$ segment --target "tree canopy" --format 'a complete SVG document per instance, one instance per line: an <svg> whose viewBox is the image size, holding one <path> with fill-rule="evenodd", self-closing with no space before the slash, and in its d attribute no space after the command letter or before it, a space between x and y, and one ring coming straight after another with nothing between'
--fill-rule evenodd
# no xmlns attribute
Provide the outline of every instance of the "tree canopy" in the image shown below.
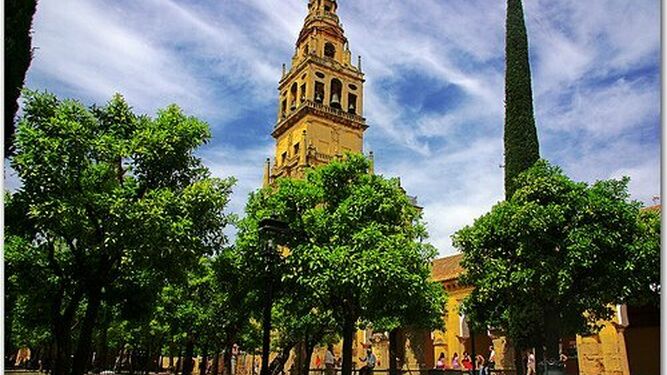
<svg viewBox="0 0 667 375"><path fill-rule="evenodd" d="M518 187L517 176L530 167L540 158L538 137L535 123L531 82L531 75L527 33L521 0L507 0L506 34L506 61L505 84L505 116L504 139L505 163L505 185L506 199L510 198Z"/></svg>
<svg viewBox="0 0 667 375"><path fill-rule="evenodd" d="M474 224L459 231L453 237L455 246L465 254L462 263L466 271L461 281L474 285L474 290L464 303L465 312L480 328L493 327L503 329L518 348L546 347L549 358L558 358L558 340L564 336L591 332L599 328L599 322L613 318L613 304L625 302L635 294L631 287L639 284L645 288L657 281L658 263L637 262L657 255L655 226L645 225L639 220L641 203L630 201L627 189L628 179L599 181L591 185L572 181L558 168L545 161L540 161L517 178L517 190L511 198L494 206L490 212L477 219ZM647 232L646 227L651 227L654 232ZM647 269L638 270L640 264Z"/></svg>
<svg viewBox="0 0 667 375"><path fill-rule="evenodd" d="M359 154L348 154L345 158L309 171L304 180L279 179L274 186L266 187L251 196L248 204L247 215L239 233L237 245L248 249L248 257L255 265L264 264L259 253L252 253L257 239L257 224L261 219L273 215L289 223L289 234L282 239L285 249L283 256L273 262L284 293L296 291L311 295L312 309L320 314L330 314L343 334L343 374L349 374L351 370L352 339L356 326L361 320L374 321L389 317L399 318L413 306L440 306L426 311L441 319L444 306L444 293L441 286L430 281L430 262L435 255L434 249L425 242L427 236L420 212L396 180L369 173L369 161ZM388 304L396 304L396 309L388 308ZM429 297L427 302L417 300Z"/></svg>
<svg viewBox="0 0 667 375"><path fill-rule="evenodd" d="M5 0L4 5L5 22L4 33L5 70L4 99L5 106L4 123L4 150L7 157L13 150L13 146L15 127L15 117L19 108L18 101L24 84L25 76L32 59L31 35L33 18L37 7L37 0Z"/></svg>
<svg viewBox="0 0 667 375"><path fill-rule="evenodd" d="M78 310L83 309L72 370L76 374L83 373L89 361L92 335L102 303L113 301L114 289L124 284L123 280L139 283L143 280L164 281L180 277L196 266L200 256L217 252L225 245L226 237L223 231L230 218L224 213L234 180L213 178L194 153L195 149L209 140L210 134L207 124L193 117L186 116L175 104L159 111L155 118L136 115L120 95L116 95L104 106L87 107L75 100L60 100L50 93L25 91L25 109L17 129L16 153L10 161L22 184L8 202L7 235L21 237L43 261L52 288L50 322L58 350L54 373L58 375L69 372L73 319Z"/></svg>

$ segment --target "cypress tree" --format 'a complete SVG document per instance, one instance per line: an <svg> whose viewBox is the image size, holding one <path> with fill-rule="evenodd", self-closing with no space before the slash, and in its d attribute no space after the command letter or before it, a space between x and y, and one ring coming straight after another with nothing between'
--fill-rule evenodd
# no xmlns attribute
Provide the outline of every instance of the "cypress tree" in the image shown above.
<svg viewBox="0 0 667 375"><path fill-rule="evenodd" d="M5 82L4 97L5 105L4 126L5 156L9 155L12 149L15 126L14 120L18 109L18 99L24 84L25 76L32 58L31 39L31 30L33 17L36 10L37 0L5 0L5 7Z"/></svg>
<svg viewBox="0 0 667 375"><path fill-rule="evenodd" d="M534 116L527 34L521 0L508 0L507 5L506 34L506 60L505 115L504 141L505 155L505 189L506 199L510 198L516 190L515 178L521 173L529 168L540 158L539 151L539 146Z"/></svg>

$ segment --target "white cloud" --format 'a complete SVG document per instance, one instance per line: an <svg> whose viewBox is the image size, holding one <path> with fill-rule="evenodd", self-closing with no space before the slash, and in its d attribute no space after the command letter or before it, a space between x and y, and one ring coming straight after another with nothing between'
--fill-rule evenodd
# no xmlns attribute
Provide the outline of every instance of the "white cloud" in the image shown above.
<svg viewBox="0 0 667 375"><path fill-rule="evenodd" d="M641 80L631 81L621 78L610 84L599 87L586 87L575 91L569 95L569 102L561 106L557 102L544 100L540 101L547 112L542 114L542 123L548 130L562 132L582 130L586 132L588 136L605 139L618 136L621 132L640 128L648 123L654 122L659 114L659 93L656 82Z"/></svg>
<svg viewBox="0 0 667 375"><path fill-rule="evenodd" d="M29 74L29 87L39 88L41 82L48 81L50 86L76 97L82 97L100 102L108 100L114 92L122 92L139 109L145 111L177 101L187 108L200 107L212 109L211 103L205 101L200 80L188 73L188 68L178 63L174 52L161 48L126 26L115 12L107 10L91 2L70 0L66 1L41 1L36 15L33 45L37 49Z"/></svg>
<svg viewBox="0 0 667 375"><path fill-rule="evenodd" d="M450 238L454 232L466 225L472 224L475 218L488 210L504 196L503 171L500 167L502 163L502 139L494 138L482 138L450 148L441 148L428 157L414 156L405 160L394 160L378 164L378 172L387 176L399 176L403 187L412 195L416 195L420 204L424 207L424 215L431 237L431 241L440 251L441 255L454 253Z"/></svg>
<svg viewBox="0 0 667 375"><path fill-rule="evenodd" d="M281 63L289 63L307 9L304 0L246 0L181 2L173 0L117 1L87 0L40 0L35 27L36 56L29 74L29 86L95 102L105 102L115 90L123 93L139 112L151 113L168 103L177 102L192 114L208 120L220 136L201 154L216 176L235 175L239 181L230 207L241 213L248 193L261 185L264 158L273 154L268 134L272 124L245 123L245 119L261 113L272 120ZM504 3L484 0L341 1L339 11L354 55L361 54L366 75L365 114L371 127L366 133L365 146L376 151L378 171L400 177L409 193L419 195L433 240L443 255L453 252L449 236L503 198L502 139L504 80ZM632 196L647 202L659 191L659 121L659 1L629 2L625 0L524 1L531 51L537 120L543 156L560 165L575 179L589 181L629 174L632 178ZM424 87L405 85L390 88L384 83L400 81L411 73L421 76L420 84L454 88L451 101L444 99L441 110L432 111L424 105L408 107L403 100ZM253 142L248 134L264 134Z"/></svg>
<svg viewBox="0 0 667 375"><path fill-rule="evenodd" d="M213 176L221 178L234 177L238 180L234 188L234 193L230 202L230 210L239 213L243 212L249 193L262 187L262 182L266 155L273 155L273 144L264 144L246 148L236 148L232 147L220 148L206 152L202 156L203 161L209 168Z"/></svg>

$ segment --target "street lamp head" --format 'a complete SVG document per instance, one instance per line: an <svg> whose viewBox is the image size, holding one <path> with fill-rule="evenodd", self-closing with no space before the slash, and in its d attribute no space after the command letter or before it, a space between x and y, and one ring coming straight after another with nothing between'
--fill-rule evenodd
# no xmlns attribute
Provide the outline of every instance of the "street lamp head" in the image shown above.
<svg viewBox="0 0 667 375"><path fill-rule="evenodd" d="M286 233L288 230L288 224L285 222L278 219L274 217L263 218L259 223L259 229L260 233L267 235L271 235L282 234Z"/></svg>

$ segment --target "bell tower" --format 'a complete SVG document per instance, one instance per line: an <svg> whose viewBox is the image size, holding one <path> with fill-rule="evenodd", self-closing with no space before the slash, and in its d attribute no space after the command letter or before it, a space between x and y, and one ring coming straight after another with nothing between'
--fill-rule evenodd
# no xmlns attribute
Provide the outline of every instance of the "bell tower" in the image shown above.
<svg viewBox="0 0 667 375"><path fill-rule="evenodd" d="M303 177L305 168L326 163L348 151L363 152L363 134L367 127L363 112L363 91L364 75L361 69L361 58L353 65L349 45L337 13L337 0L309 0L308 13L298 39L289 70L283 64L283 73L278 87L279 95L277 120L272 133L276 142L274 165L268 159L265 167L264 184L268 185L280 177Z"/></svg>

